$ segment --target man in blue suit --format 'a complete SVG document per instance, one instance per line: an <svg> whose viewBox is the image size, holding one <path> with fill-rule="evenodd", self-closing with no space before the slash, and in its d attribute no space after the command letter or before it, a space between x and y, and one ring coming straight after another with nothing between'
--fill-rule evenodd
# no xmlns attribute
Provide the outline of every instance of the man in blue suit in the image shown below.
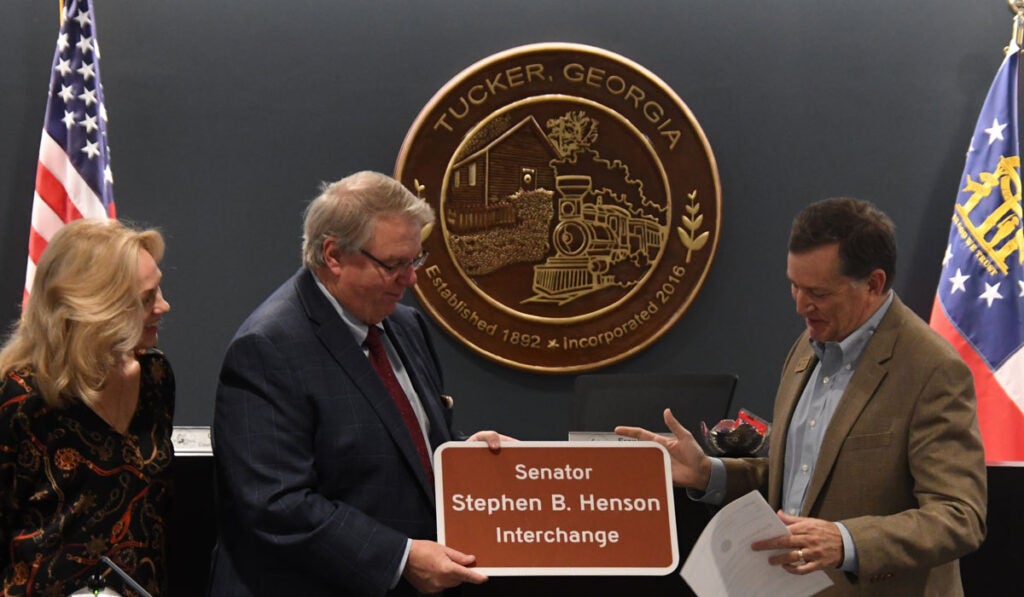
<svg viewBox="0 0 1024 597"><path fill-rule="evenodd" d="M426 257L421 248L421 233L435 219L430 207L389 176L362 171L326 186L305 212L302 269L282 285L242 324L226 352L216 399L214 438L220 527L211 580L212 595L409 595L435 593L465 582L482 583L487 578L471 568L475 558L436 543L435 503L429 455L439 444L457 438L451 429L451 399L444 394L441 368L421 314L398 302ZM503 436L485 430L468 439L485 441L496 451ZM363 344L379 337L378 353Z"/></svg>

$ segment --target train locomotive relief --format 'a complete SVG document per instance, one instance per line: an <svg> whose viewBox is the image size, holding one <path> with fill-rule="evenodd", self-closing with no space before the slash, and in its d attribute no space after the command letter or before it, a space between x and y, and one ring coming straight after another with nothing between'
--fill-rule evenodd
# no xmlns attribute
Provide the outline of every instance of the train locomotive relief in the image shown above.
<svg viewBox="0 0 1024 597"><path fill-rule="evenodd" d="M556 177L556 189L559 193L558 206L558 222L552 233L552 244L556 254L534 268L533 290L535 294L529 301L553 302L563 304L585 294L613 286L627 287L637 284L637 278L622 280L610 272L614 265L629 261L642 272L656 259L665 239L665 230L659 222L647 216L636 216L622 206L605 204L602 197L592 194L592 178L586 175L561 175Z"/></svg>
<svg viewBox="0 0 1024 597"><path fill-rule="evenodd" d="M583 296L609 289L601 301L613 302L638 284L656 263L668 236L667 207L648 197L644 182L631 175L629 166L619 160L604 159L596 149L598 121L583 111L574 111L548 119L546 131L531 114L513 124L492 127L502 132L492 139L481 133L462 153L449 172L443 215L448 245L461 270L477 283L507 267L531 266L533 275L514 302L520 304L562 306Z"/></svg>

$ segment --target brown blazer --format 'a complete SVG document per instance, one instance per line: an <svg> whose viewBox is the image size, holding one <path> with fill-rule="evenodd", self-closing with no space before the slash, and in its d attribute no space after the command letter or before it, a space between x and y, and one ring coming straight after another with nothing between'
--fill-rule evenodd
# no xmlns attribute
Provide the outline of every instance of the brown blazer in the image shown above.
<svg viewBox="0 0 1024 597"><path fill-rule="evenodd" d="M827 570L835 585L821 595L963 595L957 559L979 547L984 537L987 493L984 454L978 427L972 374L954 350L896 297L869 343L827 429L801 515L844 523L853 537L859 562L858 575ZM817 360L805 331L793 346L784 367L774 406L774 422L768 458L726 460L728 501L757 487L776 510L780 507L787 432L792 414Z"/></svg>

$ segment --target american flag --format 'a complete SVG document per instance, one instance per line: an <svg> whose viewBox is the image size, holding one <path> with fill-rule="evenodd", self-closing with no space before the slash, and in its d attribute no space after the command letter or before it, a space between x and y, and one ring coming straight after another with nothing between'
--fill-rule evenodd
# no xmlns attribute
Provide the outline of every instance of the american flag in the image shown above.
<svg viewBox="0 0 1024 597"><path fill-rule="evenodd" d="M953 212L951 229L930 322L931 326L952 343L973 372L978 398L978 417L985 447L986 460L990 465L1024 463L1024 276L1024 236L1022 221L1018 109L1018 68L1020 48L1012 40L1007 54L991 86L974 130Z"/></svg>
<svg viewBox="0 0 1024 597"><path fill-rule="evenodd" d="M107 116L104 107L99 64L100 55L96 35L95 15L88 0L70 0L64 12L53 61L46 111L41 139L32 212L24 298L27 303L38 261L53 234L66 223L79 218L116 218L112 189L113 179L110 167L107 134Z"/></svg>

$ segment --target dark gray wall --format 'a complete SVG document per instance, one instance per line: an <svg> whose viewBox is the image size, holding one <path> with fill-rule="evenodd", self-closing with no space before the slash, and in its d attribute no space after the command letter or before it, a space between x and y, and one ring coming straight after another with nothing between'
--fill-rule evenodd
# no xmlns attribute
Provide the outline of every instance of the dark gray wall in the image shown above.
<svg viewBox="0 0 1024 597"><path fill-rule="evenodd" d="M298 265L300 213L321 180L333 180L360 168L392 172L403 137L424 104L449 79L478 59L514 46L541 41L570 41L603 47L640 63L675 89L702 124L720 166L724 209L719 250L703 291L676 326L641 354L604 370L609 372L734 371L740 376L735 403L769 416L779 365L802 322L794 315L784 270L787 227L794 213L811 200L844 193L870 199L889 212L899 227L901 259L895 287L912 309L928 315L968 138L1009 36L1012 19L1005 0L775 0L771 2L563 0L501 1L174 0L96 0L118 212L123 219L162 227L168 238L164 290L172 305L160 342L175 366L179 386L177 424L209 425L221 354L240 321ZM57 23L57 0L5 0L0 32L0 257L0 321L14 321L21 295L34 170ZM573 377L530 374L487 362L434 327L462 430L495 427L525 439L563 439Z"/></svg>

